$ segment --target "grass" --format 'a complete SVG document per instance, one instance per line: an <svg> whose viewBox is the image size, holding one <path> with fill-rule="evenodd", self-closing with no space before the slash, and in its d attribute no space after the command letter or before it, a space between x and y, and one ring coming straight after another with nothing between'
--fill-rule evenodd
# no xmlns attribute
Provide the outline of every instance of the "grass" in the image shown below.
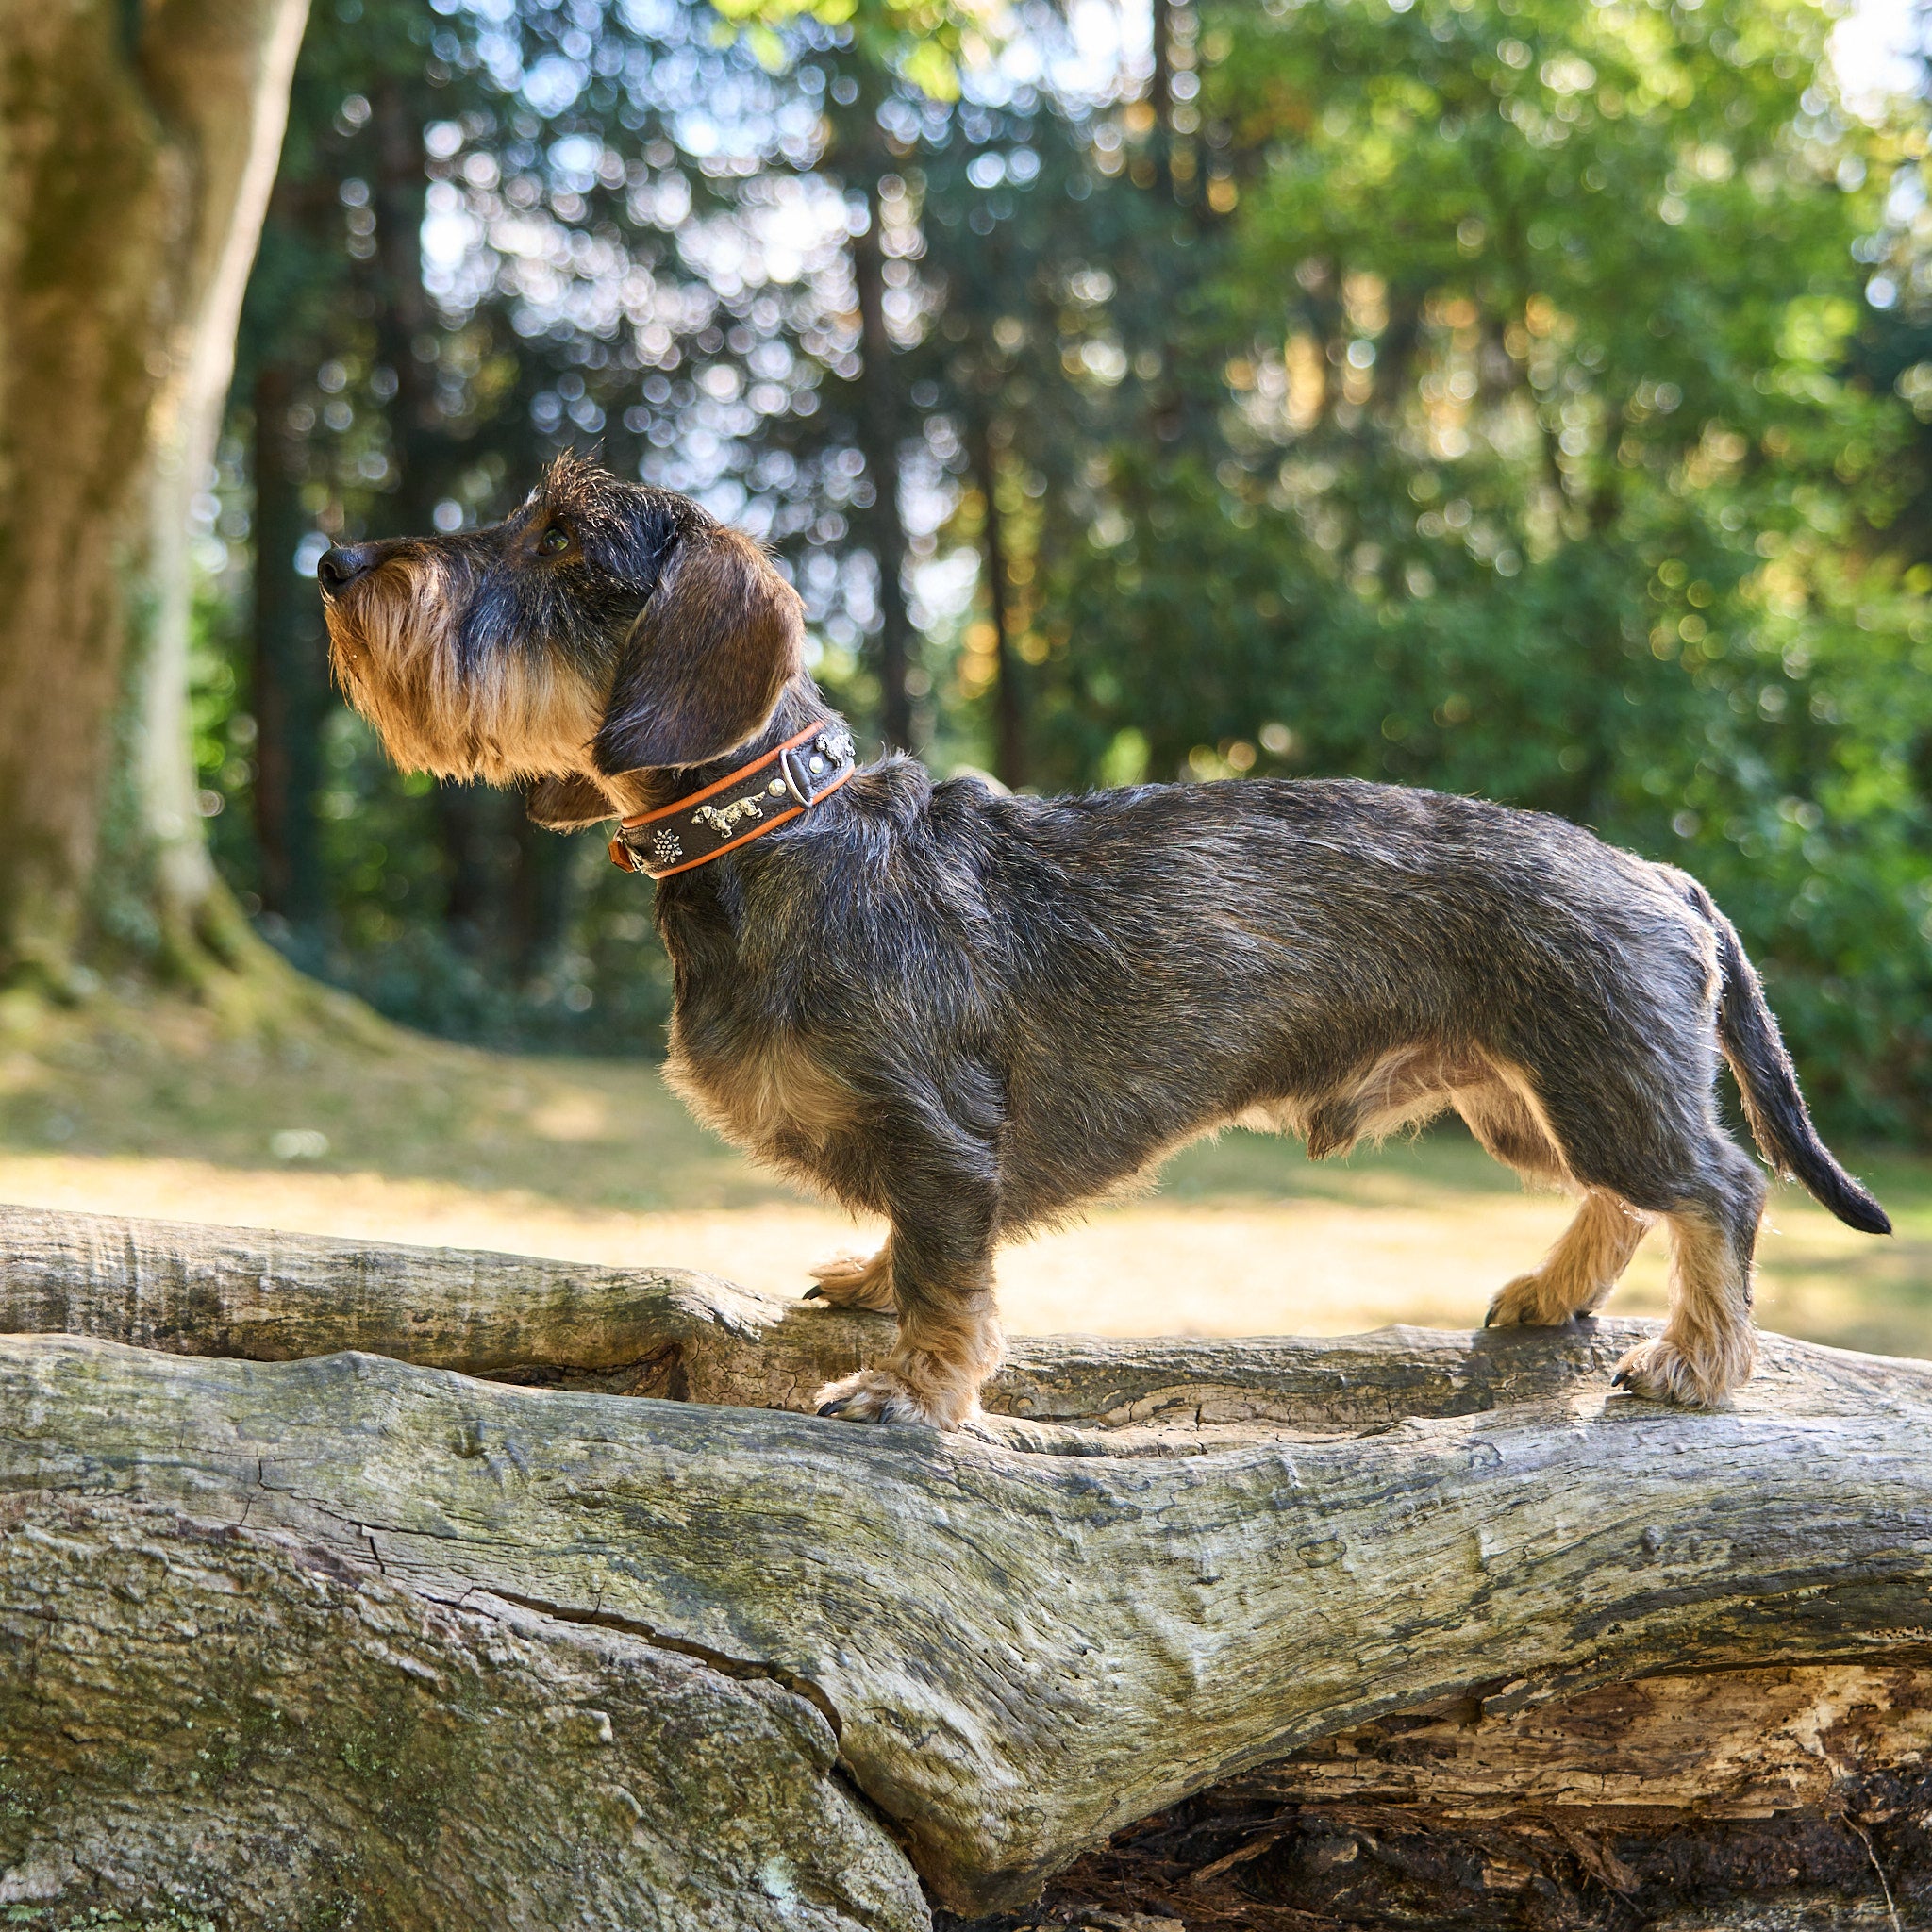
<svg viewBox="0 0 1932 1932"><path fill-rule="evenodd" d="M691 1265L787 1293L803 1287L807 1262L877 1237L760 1174L691 1123L648 1064L488 1055L385 1027L347 1003L323 998L276 1031L178 999L119 993L71 1010L0 1003L0 1199L74 1208L550 1254L571 1259ZM1008 1325L1020 1332L1341 1333L1399 1321L1460 1328L1478 1323L1493 1288L1532 1264L1568 1217L1562 1200L1527 1194L1457 1130L1318 1166L1291 1142L1236 1132L1188 1150L1171 1163L1158 1194L1096 1210L1083 1224L1004 1252L999 1275ZM1932 1160L1886 1152L1853 1160L1892 1211L1899 1238L1878 1241L1845 1229L1791 1189L1775 1192L1761 1250L1759 1317L1766 1326L1843 1346L1932 1357ZM1662 1244L1652 1237L1612 1306L1619 1312L1660 1312L1665 1303Z"/></svg>

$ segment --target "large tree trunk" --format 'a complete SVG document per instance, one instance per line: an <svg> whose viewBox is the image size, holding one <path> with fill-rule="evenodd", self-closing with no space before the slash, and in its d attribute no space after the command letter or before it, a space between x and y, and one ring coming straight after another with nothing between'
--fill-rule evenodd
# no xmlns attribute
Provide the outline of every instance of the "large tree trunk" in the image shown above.
<svg viewBox="0 0 1932 1932"><path fill-rule="evenodd" d="M198 816L186 717L190 505L211 462L241 301L276 159L307 0L75 0L75 4L0 3L0 974L68 982L93 879L115 711L125 703L130 723L113 845L121 931L164 950L193 945L215 896Z"/></svg>
<svg viewBox="0 0 1932 1932"><path fill-rule="evenodd" d="M1766 1365L1733 1413L1691 1415L1611 1393L1607 1369L1636 1325L1300 1341L1022 1341L991 1390L988 1423L956 1438L783 1414L886 1338L878 1319L788 1307L710 1278L13 1211L0 1212L0 1327L53 1332L0 1341L0 1483L13 1499L0 1616L16 1634L0 1699L2 1897L100 1903L192 1891L238 1928L279 1924L280 1893L245 1877L272 1844L298 1890L326 1884L396 1925L554 1924L566 1886L590 1924L922 1926L909 1865L949 1911L1020 1906L1072 1859L1091 1898L1191 1901L1189 1922L1297 1927L1417 1918L1421 1871L1471 1924L1634 1925L1646 1885L1674 1908L1716 1885L1743 1894L1724 1926L1789 1924L1792 1888L1827 1904L1852 1891L1843 1847L1862 1849L1907 1912L1932 1906L1926 1635L1932 1617L1932 1369L1766 1339Z"/></svg>

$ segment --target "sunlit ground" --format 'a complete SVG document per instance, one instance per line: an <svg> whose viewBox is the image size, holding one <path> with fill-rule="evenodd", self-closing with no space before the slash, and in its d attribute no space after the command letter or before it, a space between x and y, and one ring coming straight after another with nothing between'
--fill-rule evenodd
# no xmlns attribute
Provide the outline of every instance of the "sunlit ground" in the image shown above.
<svg viewBox="0 0 1932 1932"><path fill-rule="evenodd" d="M514 1251L600 1262L682 1264L788 1294L803 1288L810 1260L870 1245L877 1231L791 1195L694 1126L646 1064L493 1057L398 1034L385 1049L301 1037L272 1050L223 1041L192 1008L165 1003L113 1008L108 1016L42 1018L0 1055L0 1199L54 1207ZM998 1270L1007 1325L1017 1332L1342 1333L1399 1322L1458 1328L1478 1324L1492 1289L1532 1263L1568 1218L1562 1200L1528 1194L1459 1134L1442 1133L1339 1163L1310 1164L1291 1142L1237 1133L1177 1158L1156 1195L1095 1210L1082 1225L1004 1251ZM1932 1161L1888 1153L1853 1161L1876 1185L1901 1232L1890 1242L1854 1234L1790 1189L1775 1194L1761 1252L1759 1314L1764 1325L1844 1346L1932 1356ZM1663 1308L1663 1244L1653 1236L1611 1307L1651 1314Z"/></svg>

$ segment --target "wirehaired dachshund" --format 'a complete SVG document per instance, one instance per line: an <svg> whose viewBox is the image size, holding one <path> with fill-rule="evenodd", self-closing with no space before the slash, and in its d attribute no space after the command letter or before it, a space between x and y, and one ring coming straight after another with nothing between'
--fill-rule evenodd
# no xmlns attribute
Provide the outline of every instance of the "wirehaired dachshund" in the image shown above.
<svg viewBox="0 0 1932 1932"><path fill-rule="evenodd" d="M1577 1216L1541 1262L1494 1295L1491 1324L1558 1324L1599 1307L1654 1219L1667 1222L1674 1251L1669 1324L1622 1360L1616 1380L1639 1397L1719 1407L1752 1372L1751 1269L1766 1179L1720 1126L1713 1090L1720 1054L1734 1071L1758 1149L1852 1227L1887 1233L1886 1214L1823 1145L1739 935L1697 882L1556 819L1458 797L1339 779L1144 786L1062 799L1000 795L972 778L939 783L905 756L852 770L848 737L804 670L801 602L757 544L683 499L564 458L508 521L477 531L334 547L319 564L336 675L399 763L450 777L533 782L529 812L558 830L621 818L620 861L658 877L655 917L675 974L668 1078L700 1116L753 1156L891 1226L876 1256L820 1272L817 1295L897 1315L887 1358L819 1391L821 1414L958 1427L1001 1355L991 1274L995 1245L1145 1174L1180 1144L1230 1123L1300 1134L1316 1158L1453 1108L1498 1160L1579 1197Z"/></svg>

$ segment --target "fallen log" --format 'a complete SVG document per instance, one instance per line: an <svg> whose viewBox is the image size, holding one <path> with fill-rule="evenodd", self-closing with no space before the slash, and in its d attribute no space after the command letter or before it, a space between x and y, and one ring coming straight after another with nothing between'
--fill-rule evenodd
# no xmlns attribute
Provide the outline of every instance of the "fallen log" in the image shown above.
<svg viewBox="0 0 1932 1932"><path fill-rule="evenodd" d="M527 1932L571 1927L894 1928L924 1922L919 1885L904 1858L836 1769L836 1736L821 1710L768 1677L734 1673L608 1621L555 1618L498 1598L427 1592L388 1580L367 1544L246 1528L216 1512L29 1490L0 1504L0 1734L7 1809L0 1826L0 1897L11 1923L128 1925L119 1912L178 1913L153 1922L168 1928L363 1925L432 1932L470 1926Z"/></svg>
<svg viewBox="0 0 1932 1932"><path fill-rule="evenodd" d="M55 1212L0 1205L0 1332L73 1333L173 1353L280 1361L351 1349L520 1384L808 1412L816 1389L854 1370L888 1331L883 1317L780 1300L704 1274L674 1269L620 1269L511 1256ZM1613 1361L1635 1331L1604 1327L1543 1335L1535 1348L1513 1347L1507 1333L1473 1337L1404 1329L1324 1341L1015 1338L985 1401L993 1412L1037 1425L1058 1446L1078 1448L1058 1428L1105 1429L1108 1454L1224 1445L1232 1431L1373 1426L1411 1416L1473 1412L1553 1392Z"/></svg>
<svg viewBox="0 0 1932 1932"><path fill-rule="evenodd" d="M705 1278L7 1211L0 1215L0 1327L22 1331L0 1342L0 1493L6 1496L0 1900L219 1899L230 1925L291 1924L233 1875L272 1842L301 1887L333 1886L387 1924L922 1925L917 1876L948 1912L1021 1907L1074 1859L1104 1890L1160 1831L1194 1835L1191 1910L1253 1913L1307 1863L1305 1821L1381 1807L1441 1825L1464 1815L1426 1790L1317 1778L1322 1741L1483 1726L1647 1679L1773 1669L1884 1672L1902 1722L1876 1727L1779 1815L1819 1817L1864 1777L1904 1775L1923 1749L1924 1670L1932 1651L1932 1368L1766 1340L1764 1367L1732 1413L1694 1416L1611 1392L1607 1367L1642 1327L1242 1342L1019 1342L976 1436L853 1426L782 1412L883 1338L875 1320L778 1305ZM330 1724L337 1706L408 1732L353 1759ZM1562 1804L1494 1773L1483 1825ZM220 1829L186 1776L220 1766ZM691 1739L708 1699L724 1743L699 1764ZM746 1789L726 1840L717 1822L733 1763ZM1571 1847L1578 1895L1621 1896ZM191 1718L210 1742L157 1769Z"/></svg>

